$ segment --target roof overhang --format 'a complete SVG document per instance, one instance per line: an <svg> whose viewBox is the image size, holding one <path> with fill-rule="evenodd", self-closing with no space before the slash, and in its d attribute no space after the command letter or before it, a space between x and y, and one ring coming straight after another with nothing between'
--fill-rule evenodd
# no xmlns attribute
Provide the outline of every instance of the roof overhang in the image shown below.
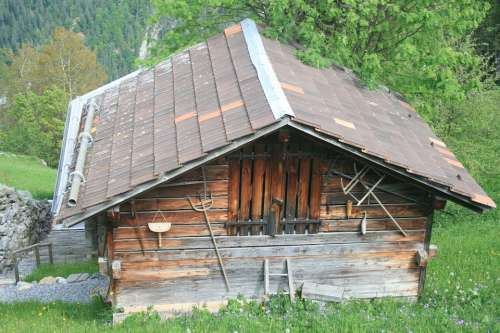
<svg viewBox="0 0 500 333"><path fill-rule="evenodd" d="M207 155L202 158L187 163L181 167L166 173L157 179L143 184L136 187L130 191L116 196L104 203L88 208L82 212L64 219L64 226L69 227L109 209L135 197L146 191L171 180L185 173L238 149L245 145L269 134L291 123L290 118L284 118L266 127L260 129L253 134L236 140L226 146L208 153ZM59 219L56 216L56 221Z"/></svg>
<svg viewBox="0 0 500 333"><path fill-rule="evenodd" d="M185 164L181 167L166 173L157 179L140 185L128 192L115 196L106 202L89 208L78 214L64 218L64 226L69 227L79 223L83 220L91 218L96 215L135 197L159 185L167 182L183 174L240 148L247 144L272 133L286 126L288 126L350 154L362 161L384 170L392 176L399 178L408 179L418 186L436 193L445 198L478 212L482 212L492 208L488 206L481 205L450 191L444 187L433 183L426 179L410 174L403 169L399 169L393 165L387 163L381 159L376 158L364 153L358 149L341 142L336 138L330 136L317 131L312 127L299 123L288 117L285 117L273 124L259 130L253 134L248 136L234 141L226 146L211 152L202 158Z"/></svg>
<svg viewBox="0 0 500 333"><path fill-rule="evenodd" d="M405 170L388 163L383 160L369 155L352 146L342 143L338 139L320 132L309 126L291 120L289 125L294 128L331 145L350 153L360 159L373 165L383 169L393 176L400 178L410 179L415 184L428 190L438 193L445 198L464 206L477 212L483 212L486 210L492 209L492 207L473 202L467 197L461 196L451 191L445 187L434 183L428 180L409 173Z"/></svg>

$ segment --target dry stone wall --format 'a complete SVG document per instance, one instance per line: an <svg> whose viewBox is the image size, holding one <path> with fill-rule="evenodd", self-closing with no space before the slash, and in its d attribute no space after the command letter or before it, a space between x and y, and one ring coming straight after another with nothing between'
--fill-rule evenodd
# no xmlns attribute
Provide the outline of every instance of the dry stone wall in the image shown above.
<svg viewBox="0 0 500 333"><path fill-rule="evenodd" d="M23 247L33 244L42 240L50 231L51 225L50 202L47 200L35 200L29 192L22 191L18 191L13 188L0 184L0 273L8 263L8 257L10 252Z"/></svg>

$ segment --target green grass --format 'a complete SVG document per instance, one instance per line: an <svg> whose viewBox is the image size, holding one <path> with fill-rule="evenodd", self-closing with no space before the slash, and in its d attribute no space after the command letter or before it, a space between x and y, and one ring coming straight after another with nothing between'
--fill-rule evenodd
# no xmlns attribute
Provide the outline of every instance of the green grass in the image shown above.
<svg viewBox="0 0 500 333"><path fill-rule="evenodd" d="M55 265L46 264L42 264L29 275L22 280L29 282L38 281L43 278L47 276L60 277L67 277L71 274L76 273L83 273L81 272L93 273L98 272L98 265L96 260L85 261L72 263L54 264Z"/></svg>
<svg viewBox="0 0 500 333"><path fill-rule="evenodd" d="M39 159L33 157L0 152L0 184L4 184L15 188L19 190L25 190L31 192L34 198L41 199L52 199L56 176L56 170L43 165Z"/></svg>
<svg viewBox="0 0 500 333"><path fill-rule="evenodd" d="M436 213L432 242L439 247L438 256L431 261L427 270L427 279L424 294L417 303L408 303L392 299L387 299L364 302L360 301L330 305L322 312L315 305L308 302L298 302L293 306L283 297L276 297L264 305L234 301L216 316L201 310L194 311L193 315L162 322L154 313L134 315L118 326L110 327L112 309L98 301L89 305L20 303L0 306L0 327L3 332L198 332L288 332L331 332L500 332L500 213L498 209L480 215L451 203L445 211ZM463 120L446 141L483 187L496 202L500 203L500 141L498 128L500 116L500 90L485 95L482 100L470 102L470 117Z"/></svg>

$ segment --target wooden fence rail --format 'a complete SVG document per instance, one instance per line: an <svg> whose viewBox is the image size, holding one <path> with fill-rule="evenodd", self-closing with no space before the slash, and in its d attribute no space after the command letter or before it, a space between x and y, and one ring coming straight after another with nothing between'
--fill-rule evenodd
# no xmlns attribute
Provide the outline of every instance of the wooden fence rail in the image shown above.
<svg viewBox="0 0 500 333"><path fill-rule="evenodd" d="M45 243L39 243L28 246L12 252L12 259L14 267L15 279L17 283L20 279L19 274L19 268L18 266L19 262L20 254L27 252L33 249L35 254L36 266L39 267L41 263L40 248L47 247L48 251L49 263L53 265L53 259L52 242L47 242Z"/></svg>

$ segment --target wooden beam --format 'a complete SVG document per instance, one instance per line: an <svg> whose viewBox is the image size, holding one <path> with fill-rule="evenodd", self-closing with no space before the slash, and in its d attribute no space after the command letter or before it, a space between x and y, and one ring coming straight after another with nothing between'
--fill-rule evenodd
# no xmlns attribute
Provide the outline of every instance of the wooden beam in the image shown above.
<svg viewBox="0 0 500 333"><path fill-rule="evenodd" d="M345 288L338 286L319 284L307 281L303 283L301 294L303 299L308 299L321 301L326 302L342 302L344 296Z"/></svg>
<svg viewBox="0 0 500 333"><path fill-rule="evenodd" d="M427 252L425 250L419 249L416 254L416 258L417 264L418 266L424 268L427 266L429 257Z"/></svg>

